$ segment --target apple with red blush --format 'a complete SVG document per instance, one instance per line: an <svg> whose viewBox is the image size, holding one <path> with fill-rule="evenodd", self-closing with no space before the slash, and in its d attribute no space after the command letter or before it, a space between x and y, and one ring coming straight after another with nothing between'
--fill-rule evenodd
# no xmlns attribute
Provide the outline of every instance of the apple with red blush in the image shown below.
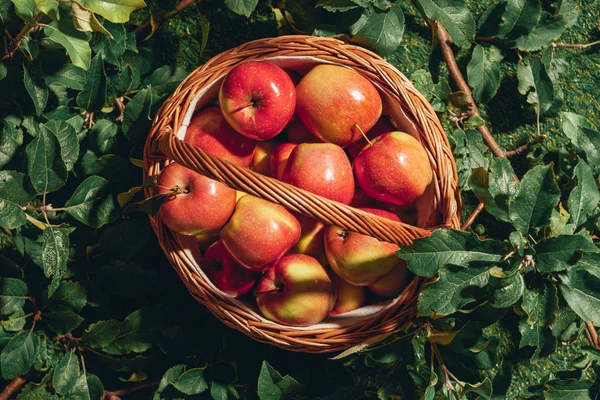
<svg viewBox="0 0 600 400"><path fill-rule="evenodd" d="M401 294L408 283L409 272L405 262L402 261L396 266L386 275L384 277L368 286L370 291L382 297L393 298Z"/></svg>
<svg viewBox="0 0 600 400"><path fill-rule="evenodd" d="M257 278L256 274L238 264L225 248L221 240L219 240L214 243L206 250L201 267L212 283L220 290L230 296L235 297L239 297L249 292L255 285Z"/></svg>
<svg viewBox="0 0 600 400"><path fill-rule="evenodd" d="M280 143L272 141L265 141L263 142L258 142L255 150L254 155L249 166L250 169L254 171L263 175L270 176L271 174L271 165L270 163L272 154Z"/></svg>
<svg viewBox="0 0 600 400"><path fill-rule="evenodd" d="M332 278L336 294L336 302L334 308L330 311L330 316L333 316L349 312L364 306L366 301L366 290L364 286L355 286L345 281L333 273Z"/></svg>
<svg viewBox="0 0 600 400"><path fill-rule="evenodd" d="M271 156L270 162L270 166L271 176L281 180L284 170L290 155L296 146L297 144L285 142L287 143L282 143L277 146Z"/></svg>

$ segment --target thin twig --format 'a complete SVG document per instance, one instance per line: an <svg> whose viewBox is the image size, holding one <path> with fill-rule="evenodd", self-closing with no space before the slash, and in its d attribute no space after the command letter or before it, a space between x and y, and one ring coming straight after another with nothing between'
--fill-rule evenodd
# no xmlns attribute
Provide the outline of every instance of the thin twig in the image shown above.
<svg viewBox="0 0 600 400"><path fill-rule="evenodd" d="M41 12L37 12L39 13L33 18L31 22L28 22L18 35L15 38L13 42L13 46L12 50L1 59L4 60L12 58L17 50L19 49L22 42L28 33L36 26L37 26L39 21L45 14Z"/></svg>
<svg viewBox="0 0 600 400"><path fill-rule="evenodd" d="M461 230L465 231L469 229L475 220L476 218L481 212L484 208L484 204L480 202L465 222L461 228Z"/></svg>
<svg viewBox="0 0 600 400"><path fill-rule="evenodd" d="M26 383L26 379L20 376L18 376L12 380L0 393L0 400L6 400L10 399L12 395L16 392Z"/></svg>
<svg viewBox="0 0 600 400"><path fill-rule="evenodd" d="M600 44L600 40L585 44L579 44L559 43L553 42L552 45L554 48L559 47L572 48L579 49L583 49L596 45Z"/></svg>
<svg viewBox="0 0 600 400"><path fill-rule="evenodd" d="M591 346L593 346L595 349L600 350L600 344L597 332L593 324L593 322L587 320L586 325L586 335Z"/></svg>
<svg viewBox="0 0 600 400"><path fill-rule="evenodd" d="M123 396L143 389L158 386L160 382L156 381L151 381L153 382L148 382L144 383L125 389L120 389L115 391L111 391L105 390L104 392L103 399L108 400L116 400L120 399L120 396Z"/></svg>
<svg viewBox="0 0 600 400"><path fill-rule="evenodd" d="M166 13L160 17L157 23L165 22L164 21L180 13L185 9L196 3L196 0L183 0L175 6L176 11ZM147 21L147 22L135 29L133 32L138 33L142 31L151 26L151 21Z"/></svg>
<svg viewBox="0 0 600 400"><path fill-rule="evenodd" d="M116 97L114 101L117 106L117 108L119 111L119 116L114 120L117 122L123 122L124 118L124 113L125 107L123 101L123 97Z"/></svg>
<svg viewBox="0 0 600 400"><path fill-rule="evenodd" d="M546 135L538 135L538 137L534 140L530 142L524 144L513 150L507 151L505 153L506 157L510 157L516 155L518 155L525 151L528 148L533 145L538 144L542 142L546 139Z"/></svg>
<svg viewBox="0 0 600 400"><path fill-rule="evenodd" d="M437 349L437 346L431 341L431 350L433 355L437 360L439 365L442 370L444 377L445 384L448 389L454 396L456 400L460 400L460 397L451 383L451 380L448 373L449 372L442 358Z"/></svg>

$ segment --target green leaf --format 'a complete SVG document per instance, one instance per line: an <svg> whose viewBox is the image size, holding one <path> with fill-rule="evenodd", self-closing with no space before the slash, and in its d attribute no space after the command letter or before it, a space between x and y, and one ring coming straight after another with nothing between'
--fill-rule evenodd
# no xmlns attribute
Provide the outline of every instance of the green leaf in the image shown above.
<svg viewBox="0 0 600 400"><path fill-rule="evenodd" d="M53 22L44 27L44 34L48 37L65 48L73 64L76 66L86 70L90 67L91 53L91 49L88 42L89 39L87 34L76 30L72 20L61 20L57 22Z"/></svg>
<svg viewBox="0 0 600 400"><path fill-rule="evenodd" d="M28 383L20 392L16 399L17 400L60 400L60 398L51 392L51 390L48 386L48 382L50 378L50 375L46 375L39 384L34 382Z"/></svg>
<svg viewBox="0 0 600 400"><path fill-rule="evenodd" d="M77 96L76 103L82 108L88 111L98 111L104 106L106 99L106 75L104 69L102 58L100 55L96 55L91 61L87 72L83 91Z"/></svg>
<svg viewBox="0 0 600 400"><path fill-rule="evenodd" d="M590 122L584 117L571 112L562 112L561 115L563 131L572 143L575 148L585 154L587 163L593 166L600 164L600 132L596 131Z"/></svg>
<svg viewBox="0 0 600 400"><path fill-rule="evenodd" d="M147 6L143 0L77 0L78 3L84 7L114 23L123 23L128 22L131 12Z"/></svg>
<svg viewBox="0 0 600 400"><path fill-rule="evenodd" d="M258 0L225 0L225 3L230 10L237 14L249 17L256 7L258 3Z"/></svg>
<svg viewBox="0 0 600 400"><path fill-rule="evenodd" d="M71 198L65 204L65 211L79 221L94 228L98 228L117 219L120 213L119 208L114 195L107 193L107 187L110 183L105 179L98 176L90 176L83 181L75 191Z"/></svg>
<svg viewBox="0 0 600 400"><path fill-rule="evenodd" d="M393 6L385 10L374 9L372 8L365 9L366 18L361 18L362 21L360 26L352 26L350 32L353 36L353 41L374 48L382 56L390 55L399 47L402 40L404 29L404 15L400 6Z"/></svg>
<svg viewBox="0 0 600 400"><path fill-rule="evenodd" d="M38 136L27 145L26 152L28 160L28 174L31 180L32 185L39 194L52 192L57 190L65 184L68 175L65 164L61 156L60 143L54 134L47 130L41 130Z"/></svg>
<svg viewBox="0 0 600 400"><path fill-rule="evenodd" d="M541 279L536 279L524 290L522 307L528 317L523 317L519 323L519 330L522 336L520 341L519 348L526 346L532 346L536 347L533 359L550 354L556 347L556 339L553 335L549 327L554 319L554 314L558 308L558 296L556 288L548 281Z"/></svg>
<svg viewBox="0 0 600 400"><path fill-rule="evenodd" d="M9 319L0 319L0 329L10 332L17 332L23 330L27 319L23 310L24 309L19 309L7 318ZM1 301L2 301L1 297L2 295L0 291L0 307L2 307Z"/></svg>
<svg viewBox="0 0 600 400"><path fill-rule="evenodd" d="M489 271L489 267L476 267L472 266L467 268L454 265L447 265L439 270L439 279L432 283L426 284L418 298L418 314L424 316L432 316L436 317L448 315L453 313L463 306L468 304L484 296L486 287L490 276Z"/></svg>
<svg viewBox="0 0 600 400"><path fill-rule="evenodd" d="M54 135L60 144L60 153L66 169L68 171L72 170L79 156L79 143L75 129L68 123L64 121L54 120L50 120L41 126L42 129Z"/></svg>
<svg viewBox="0 0 600 400"><path fill-rule="evenodd" d="M26 285L22 280L14 278L0 278L0 315L8 316L14 313L23 307L28 290Z"/></svg>
<svg viewBox="0 0 600 400"><path fill-rule="evenodd" d="M466 232L449 229L437 229L428 237L415 239L412 246L404 246L397 252L397 256L407 261L409 270L419 276L433 278L443 266L450 264L467 268L481 263L486 264L499 262L507 250L504 243L494 240L487 240L481 241L473 232Z"/></svg>
<svg viewBox="0 0 600 400"><path fill-rule="evenodd" d="M521 94L527 96L527 102L535 107L536 113L539 117L554 114L562 106L562 99L558 97L553 83L549 76L543 63L537 58L527 58L520 62L517 66L518 89Z"/></svg>
<svg viewBox="0 0 600 400"><path fill-rule="evenodd" d="M84 319L77 314L71 311L52 311L44 313L44 316L48 325L52 330L58 334L65 334L73 331L82 323Z"/></svg>
<svg viewBox="0 0 600 400"><path fill-rule="evenodd" d="M555 379L544 384L545 388L544 393L544 399L549 400L593 400L589 390L593 387L593 382L585 379L581 380L561 380Z"/></svg>
<svg viewBox="0 0 600 400"><path fill-rule="evenodd" d="M539 24L530 32L527 35L521 36L516 39L515 46L522 51L536 51L542 48L550 45L564 33L568 25L568 20L561 15L556 15L558 16L548 18Z"/></svg>
<svg viewBox="0 0 600 400"><path fill-rule="evenodd" d="M580 14L580 11L576 4L571 0L560 0L559 3L558 15L563 16L567 21L567 28L573 27L577 22L578 18Z"/></svg>
<svg viewBox="0 0 600 400"><path fill-rule="evenodd" d="M71 400L92 400L89 389L87 376L86 373L82 373L77 380L70 393L68 399Z"/></svg>
<svg viewBox="0 0 600 400"><path fill-rule="evenodd" d="M96 121L90 133L89 140L91 148L98 149L103 154L107 153L113 148L116 141L116 137L118 128L116 124L106 118Z"/></svg>
<svg viewBox="0 0 600 400"><path fill-rule="evenodd" d="M204 368L194 368L185 371L173 384L174 387L181 392L187 395L193 395L201 393L208 389L209 386L204 377Z"/></svg>
<svg viewBox="0 0 600 400"><path fill-rule="evenodd" d="M2 377L7 380L11 380L18 376L25 375L34 363L39 341L37 337L31 329L18 334L11 339L2 350L0 357L0 369L2 372Z"/></svg>
<svg viewBox="0 0 600 400"><path fill-rule="evenodd" d="M351 0L319 0L316 5L316 7L320 7L330 12L343 12L358 8L359 6L357 3Z"/></svg>
<svg viewBox="0 0 600 400"><path fill-rule="evenodd" d="M54 370L52 383L56 392L63 395L71 391L77 382L79 376L80 366L79 359L73 350L64 355L64 356L57 365Z"/></svg>
<svg viewBox="0 0 600 400"><path fill-rule="evenodd" d="M7 67L2 63L0 63L0 80L4 79L7 75L8 71Z"/></svg>
<svg viewBox="0 0 600 400"><path fill-rule="evenodd" d="M500 73L500 66L503 56L500 49L494 46L484 47L476 45L473 51L471 59L467 67L467 76L469 84L473 91L473 97L478 102L487 102L494 97L500 85L501 76Z"/></svg>
<svg viewBox="0 0 600 400"><path fill-rule="evenodd" d="M568 307L563 307L558 310L555 314L555 318L551 326L552 333L558 340L563 341L569 341L576 336L579 330L577 322L578 320L577 314Z"/></svg>
<svg viewBox="0 0 600 400"><path fill-rule="evenodd" d="M0 227L9 230L15 229L27 223L27 219L24 212L20 207L25 205L35 197L33 188L32 188L28 178L25 174L13 171L0 171Z"/></svg>
<svg viewBox="0 0 600 400"><path fill-rule="evenodd" d="M179 377L183 374L185 369L185 365L181 364L180 365L176 365L168 369L163 375L160 381L156 391L153 397L154 400L159 400L163 399L162 393L176 382Z"/></svg>
<svg viewBox="0 0 600 400"><path fill-rule="evenodd" d="M541 9L539 0L509 0L506 6L506 10L502 18L502 22L497 36L501 39L507 38L512 39L528 34L537 24L541 15Z"/></svg>
<svg viewBox="0 0 600 400"><path fill-rule="evenodd" d="M457 129L453 132L455 143L455 152L457 155L457 165L459 176L459 185L465 190L471 189L468 184L471 174L474 169L481 168L488 169L490 164L488 157L489 151L478 131L474 129L463 131Z"/></svg>
<svg viewBox="0 0 600 400"><path fill-rule="evenodd" d="M103 33L112 39L112 34L101 24L93 13L87 9L83 7L75 1L71 3L72 7L72 13L74 25L77 30L85 32L99 32Z"/></svg>
<svg viewBox="0 0 600 400"><path fill-rule="evenodd" d="M525 235L532 229L537 230L547 225L553 210L560 200L560 191L555 179L553 171L551 166L543 166L539 165L528 171L523 178L519 186L517 194L513 200L509 202L508 210L510 218L516 228Z"/></svg>
<svg viewBox="0 0 600 400"><path fill-rule="evenodd" d="M587 252L598 253L600 250L594 244L590 236L586 235L564 235L556 237L543 239L534 246L535 253L536 268L541 272L554 272L566 270L577 261L578 255L582 252Z"/></svg>
<svg viewBox="0 0 600 400"><path fill-rule="evenodd" d="M111 354L141 353L149 349L153 346L153 340L157 335L161 333L166 324L164 320L165 316L165 312L159 305L138 310L128 315L120 326L120 331L112 343L114 350ZM104 348L105 351L110 352L110 349Z"/></svg>
<svg viewBox="0 0 600 400"><path fill-rule="evenodd" d="M562 203L559 203L558 210L553 210L549 226L550 232L548 237L557 237L563 235L573 235L575 231L576 225L568 223L570 219L570 214L563 208Z"/></svg>
<svg viewBox="0 0 600 400"><path fill-rule="evenodd" d="M519 272L509 278L497 278L493 276L490 279L490 286L494 287L494 288L491 294L489 303L492 307L499 308L506 308L511 306L517 302L523 295L525 285L523 277Z"/></svg>
<svg viewBox="0 0 600 400"><path fill-rule="evenodd" d="M69 235L73 229L60 226L48 226L43 232L42 260L44 273L46 277L53 280L48 292L50 298L58 287L59 281L66 271L69 251Z"/></svg>
<svg viewBox="0 0 600 400"><path fill-rule="evenodd" d="M490 379L486 377L483 381L473 384L467 382L458 392L461 399L466 397L465 395L468 393L474 393L479 394L482 398L487 399L491 398L493 391L492 383Z"/></svg>
<svg viewBox="0 0 600 400"><path fill-rule="evenodd" d="M59 20L59 0L35 0L35 4L40 11L47 15L54 20Z"/></svg>
<svg viewBox="0 0 600 400"><path fill-rule="evenodd" d="M239 395L235 388L232 384L221 384L213 380L211 386L211 395L214 400L220 400L239 399Z"/></svg>
<svg viewBox="0 0 600 400"><path fill-rule="evenodd" d="M15 126L12 122L5 120L4 126L0 135L0 169L3 169L14 157L20 149L23 143L23 133L17 130Z"/></svg>
<svg viewBox="0 0 600 400"><path fill-rule="evenodd" d="M35 0L11 0L15 7L15 12L18 17L30 23L38 12Z"/></svg>
<svg viewBox="0 0 600 400"><path fill-rule="evenodd" d="M37 115L41 115L47 103L49 94L46 86L43 80L43 74L40 62L36 60L30 63L23 61L24 85L35 107Z"/></svg>
<svg viewBox="0 0 600 400"><path fill-rule="evenodd" d="M102 56L103 61L116 66L121 69L123 66L123 60L122 58L127 48L127 32L123 24L106 23L105 26L111 37L103 36L98 39L93 47L95 53Z"/></svg>
<svg viewBox="0 0 600 400"><path fill-rule="evenodd" d="M284 398L288 398L299 392L301 388L300 384L294 379L288 375L284 377L270 365L267 361L263 361L260 373L258 379L258 395L261 400L279 400Z"/></svg>
<svg viewBox="0 0 600 400"><path fill-rule="evenodd" d="M45 76L45 81L47 85L55 84L59 84L71 89L79 90L83 90L84 86L85 78L86 74L84 70L72 64L67 63L59 70L53 74Z"/></svg>
<svg viewBox="0 0 600 400"><path fill-rule="evenodd" d="M160 96L170 94L177 88L183 79L187 77L188 73L185 69L178 67L174 69L167 65L166 65L157 69L148 77L144 80L143 85L151 87L153 95Z"/></svg>
<svg viewBox="0 0 600 400"><path fill-rule="evenodd" d="M448 32L455 43L462 48L469 48L475 36L475 22L471 13L464 2L460 0L417 0L418 5L422 8L426 15L431 20L437 20L441 22Z"/></svg>
<svg viewBox="0 0 600 400"><path fill-rule="evenodd" d="M560 289L563 296L572 310L584 321L592 321L595 327L600 327L600 278L591 274L583 268L573 267L568 270L566 274L559 275L562 282Z"/></svg>
<svg viewBox="0 0 600 400"><path fill-rule="evenodd" d="M576 227L581 226L596 212L597 206L600 201L600 192L593 175L592 170L584 160L580 159L574 170L573 174L577 179L578 185L572 191L568 199L568 208L571 216L571 220Z"/></svg>
<svg viewBox="0 0 600 400"><path fill-rule="evenodd" d="M110 344L119 333L119 325L118 321L112 320L107 320L105 321L99 321L90 325L86 330L82 336L82 339L86 341L91 346L95 348L101 348Z"/></svg>
<svg viewBox="0 0 600 400"><path fill-rule="evenodd" d="M71 310L77 312L81 310L87 303L87 300L85 288L78 282L66 281L61 281L57 289L49 299L52 302L58 302L64 304Z"/></svg>
<svg viewBox="0 0 600 400"><path fill-rule="evenodd" d="M138 92L127 104L125 108L123 124L122 128L125 135L133 142L142 142L145 138L151 127L151 121L153 110L160 97L155 95L150 87Z"/></svg>

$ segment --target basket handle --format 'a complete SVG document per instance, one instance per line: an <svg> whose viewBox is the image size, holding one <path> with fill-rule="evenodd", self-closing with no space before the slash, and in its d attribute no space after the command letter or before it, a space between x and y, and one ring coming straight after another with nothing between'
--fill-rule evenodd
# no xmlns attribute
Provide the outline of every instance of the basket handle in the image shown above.
<svg viewBox="0 0 600 400"><path fill-rule="evenodd" d="M368 213L310 192L239 166L227 161L211 155L197 147L179 139L174 135L172 127L168 125L158 131L158 149L162 154L184 166L212 179L219 181L232 188L272 202L281 205L291 211L317 219L327 224L341 227L345 229L374 237L381 240L400 245L406 245L412 243L413 239L430 235L430 231L404 223L394 221Z"/></svg>

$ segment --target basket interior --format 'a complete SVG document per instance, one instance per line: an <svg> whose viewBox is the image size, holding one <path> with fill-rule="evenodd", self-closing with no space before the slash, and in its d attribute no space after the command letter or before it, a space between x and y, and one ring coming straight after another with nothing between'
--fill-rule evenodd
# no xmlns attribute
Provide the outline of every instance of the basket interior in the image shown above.
<svg viewBox="0 0 600 400"><path fill-rule="evenodd" d="M292 327L275 323L262 317L255 303L230 297L218 290L207 277L200 267L201 261L200 252L195 238L178 235L178 243L189 266L208 284L230 302L259 320L265 323L288 330L308 330L341 328L353 325L374 317L388 309L400 301L406 301L408 297L404 293L394 299L383 301L365 306L353 311L325 319L321 323L307 327ZM183 118L180 126L177 130L177 136L180 140L184 138L191 119L196 112L216 102L220 85L226 73L224 73L219 77L215 79L208 85L197 91L186 110L183 110ZM405 112L401 104L383 88L376 86L383 100L383 115L388 116L397 129L410 134L421 141L419 130L414 122ZM316 65L330 62L320 59L309 57L302 57L287 56L283 57L266 57L259 59L271 62L283 68L296 71L303 74ZM416 206L416 225L426 229L433 209L432 196L432 190L428 190L419 200Z"/></svg>

